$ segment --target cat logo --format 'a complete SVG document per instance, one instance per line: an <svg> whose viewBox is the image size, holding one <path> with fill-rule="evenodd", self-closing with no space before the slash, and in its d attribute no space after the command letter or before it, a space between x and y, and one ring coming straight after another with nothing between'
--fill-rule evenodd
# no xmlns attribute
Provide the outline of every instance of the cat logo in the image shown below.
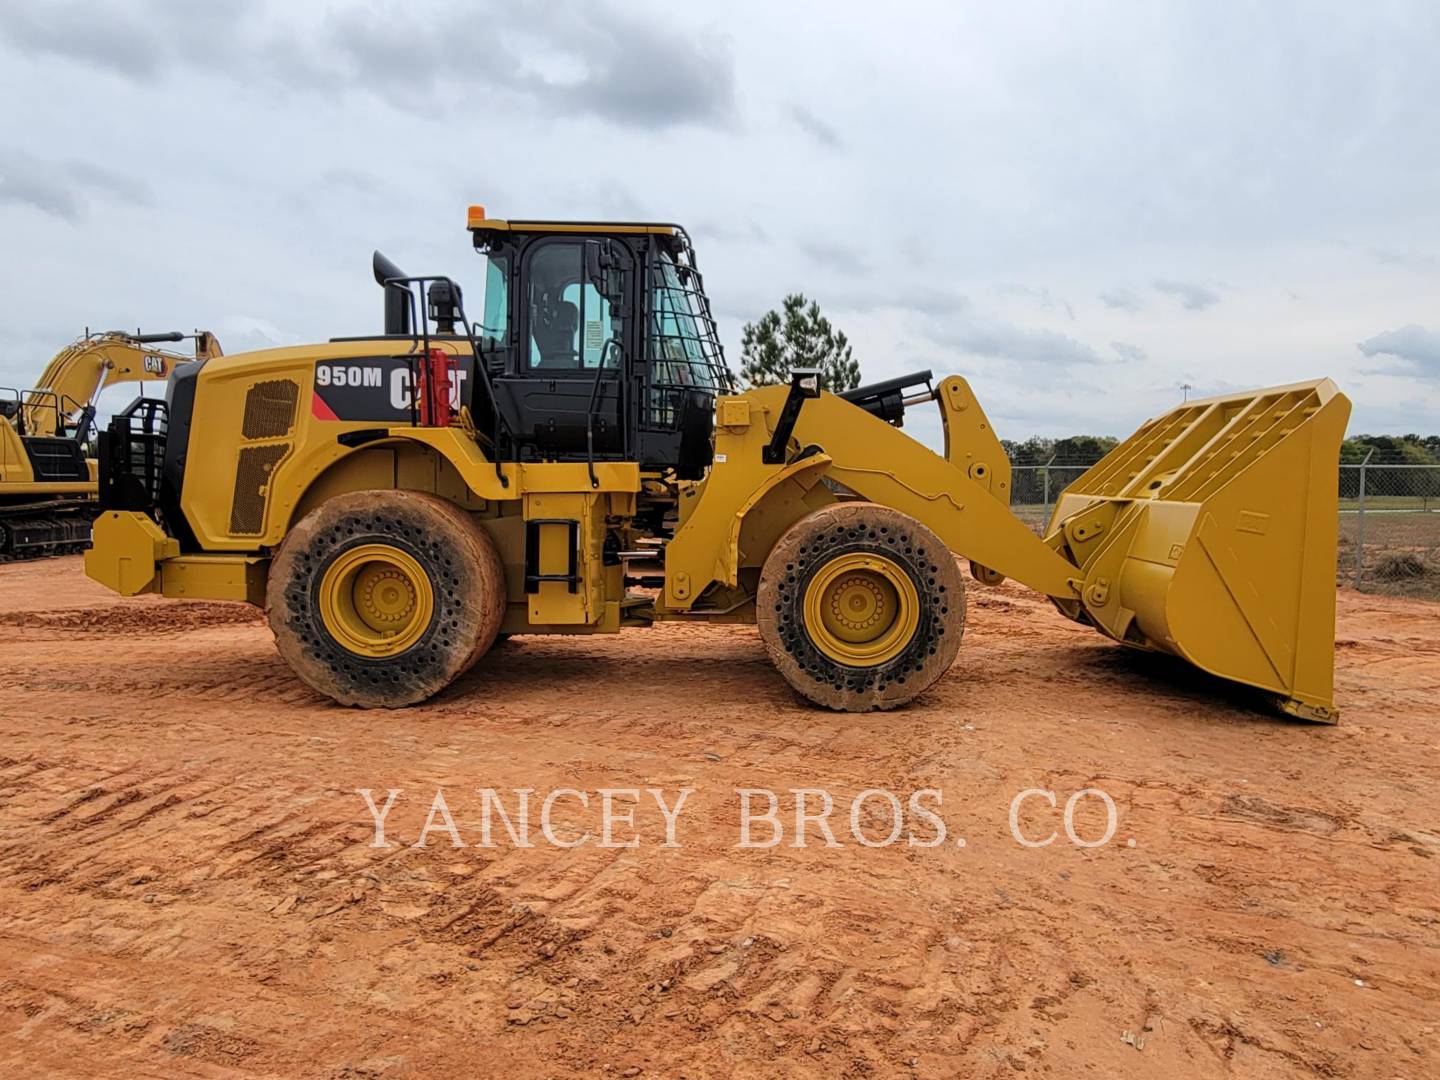
<svg viewBox="0 0 1440 1080"><path fill-rule="evenodd" d="M358 357L316 363L311 413L320 420L365 421L387 423L414 422L417 405L413 387L415 355ZM466 403L468 386L474 371L473 356L454 357L454 366L450 373L450 400L452 409L457 411Z"/></svg>
<svg viewBox="0 0 1440 1080"><path fill-rule="evenodd" d="M148 354L144 356L143 364L145 373L147 374L164 377L167 373L167 366L166 359L161 356L152 354Z"/></svg>

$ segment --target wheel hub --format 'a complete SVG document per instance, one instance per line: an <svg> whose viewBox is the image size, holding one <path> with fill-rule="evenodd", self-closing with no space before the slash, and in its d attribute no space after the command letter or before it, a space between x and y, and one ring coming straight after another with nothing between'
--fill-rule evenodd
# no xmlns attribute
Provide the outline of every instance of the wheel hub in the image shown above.
<svg viewBox="0 0 1440 1080"><path fill-rule="evenodd" d="M908 645L919 623L919 595L910 577L898 564L883 555L868 552L841 555L825 563L809 582L804 595L805 629L817 648L836 662L854 667L874 667L895 658Z"/></svg>
<svg viewBox="0 0 1440 1080"><path fill-rule="evenodd" d="M852 634L863 635L865 631L875 626L893 610L893 604L888 604L881 585L870 578L856 575L837 582L831 589L831 614L837 628Z"/></svg>
<svg viewBox="0 0 1440 1080"><path fill-rule="evenodd" d="M356 576L355 593L361 618L377 631L392 631L404 625L416 607L416 591L410 580L397 569L371 563Z"/></svg>
<svg viewBox="0 0 1440 1080"><path fill-rule="evenodd" d="M434 612L434 596L430 581L420 564L405 551L387 544L366 544L344 551L327 567L320 584L320 614L327 630L343 648L362 656L375 658L393 655L413 646L426 631Z"/></svg>

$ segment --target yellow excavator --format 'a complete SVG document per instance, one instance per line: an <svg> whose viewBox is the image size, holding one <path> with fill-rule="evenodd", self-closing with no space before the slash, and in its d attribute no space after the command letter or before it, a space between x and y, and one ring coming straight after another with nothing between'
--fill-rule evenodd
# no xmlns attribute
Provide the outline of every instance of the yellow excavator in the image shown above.
<svg viewBox="0 0 1440 1080"><path fill-rule="evenodd" d="M0 561L79 551L89 538L91 521L97 512L98 476L92 451L97 401L107 387L122 383L166 380L178 366L223 355L217 339L208 331L141 334L112 331L85 335L55 354L32 389L0 388L0 535ZM194 355L189 357L157 346L194 338Z"/></svg>
<svg viewBox="0 0 1440 1080"><path fill-rule="evenodd" d="M780 675L807 700L838 710L888 709L916 699L952 667L965 625L966 576L983 585L1009 577L1051 598L1061 614L1130 647L1176 655L1215 675L1257 688L1295 717L1332 722L1338 456L1350 402L1326 379L1187 402L1144 425L1065 491L1042 538L1011 513L1008 458L966 379L921 373L831 394L813 370L794 371L789 384L739 389L730 380L689 236L675 224L494 220L472 207L467 226L488 267L482 318L468 320L459 287L448 276L410 277L376 252L374 274L384 293L385 332L219 358L177 369L162 400L137 401L100 435L101 503L86 573L118 593L247 601L265 607L280 652L303 680L343 705L397 707L435 695L484 655L500 635L611 632L663 622L753 623ZM907 408L937 407L946 437L938 455L899 429Z"/></svg>

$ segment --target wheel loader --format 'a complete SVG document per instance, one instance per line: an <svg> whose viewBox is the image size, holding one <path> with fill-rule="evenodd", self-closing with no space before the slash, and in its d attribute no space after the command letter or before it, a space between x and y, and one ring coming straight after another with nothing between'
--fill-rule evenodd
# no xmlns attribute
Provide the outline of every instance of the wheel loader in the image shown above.
<svg viewBox="0 0 1440 1080"><path fill-rule="evenodd" d="M114 384L163 380L180 365L221 355L219 344L210 332L134 334L112 331L85 335L57 353L32 389L0 388L0 534L0 561L67 553L82 549L99 506L96 462L87 454L93 442L97 399L103 390ZM157 347L162 343L177 342L193 337L196 349L193 358Z"/></svg>
<svg viewBox="0 0 1440 1080"><path fill-rule="evenodd" d="M888 709L916 699L952 667L965 628L967 583L1013 579L1051 598L1059 612L1129 647L1172 654L1220 677L1257 688L1295 717L1332 722L1338 452L1350 405L1329 379L1187 402L1146 424L1064 491L1042 538L1010 512L1010 464L967 380L921 373L832 394L812 370L795 371L788 384L740 389L731 382L690 238L679 225L497 220L472 206L467 226L487 265L483 310L472 322L450 277L409 277L377 252L373 268L384 297L384 332L211 359L172 372L164 401L137 402L101 435L101 504L86 572L118 593L245 601L264 607L280 653L308 685L346 705L396 708L430 698L482 657L501 635L607 633L664 622L754 623L779 673L807 700L838 710ZM900 430L907 409L937 407L945 431L940 454Z"/></svg>

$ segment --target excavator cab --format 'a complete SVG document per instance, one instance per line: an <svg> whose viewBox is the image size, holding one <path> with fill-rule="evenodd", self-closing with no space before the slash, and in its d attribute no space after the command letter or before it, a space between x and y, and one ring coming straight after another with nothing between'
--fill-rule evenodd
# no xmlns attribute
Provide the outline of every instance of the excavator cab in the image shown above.
<svg viewBox="0 0 1440 1080"><path fill-rule="evenodd" d="M512 461L635 460L645 469L672 470L682 478L699 478L711 462L715 397L733 390L689 236L676 225L492 220L472 206L468 222L476 247L488 260L485 303L476 338L486 377L474 380L476 395L493 394L495 400L471 409L479 425L488 414L498 417L498 431L487 431Z"/></svg>
<svg viewBox="0 0 1440 1080"><path fill-rule="evenodd" d="M5 441L18 443L30 470L30 480L37 483L85 484L92 479L86 459L94 432L94 406L88 403L82 406L66 395L43 389L18 390L0 387L0 416L13 430L13 437ZM19 454L15 454L15 462L4 461L7 466L21 465ZM7 459L11 456L8 449L0 457Z"/></svg>

